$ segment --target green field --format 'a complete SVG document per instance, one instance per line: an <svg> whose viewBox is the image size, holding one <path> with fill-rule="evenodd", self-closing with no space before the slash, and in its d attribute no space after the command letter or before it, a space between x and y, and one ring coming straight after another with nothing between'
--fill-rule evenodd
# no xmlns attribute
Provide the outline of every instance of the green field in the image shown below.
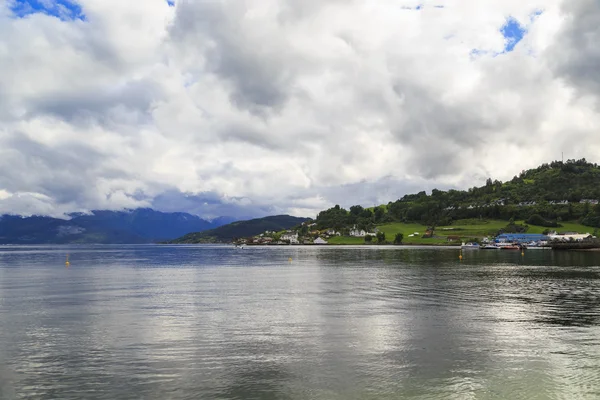
<svg viewBox="0 0 600 400"><path fill-rule="evenodd" d="M360 245L365 243L363 238L355 237L351 237L335 236L337 237L332 237L328 239L327 238L328 244L341 245Z"/></svg>
<svg viewBox="0 0 600 400"><path fill-rule="evenodd" d="M575 220L570 222L561 222L562 227L556 228L548 228L530 225L529 224L529 229L526 233L542 233L546 229L556 230L558 232L568 232L589 233L593 233L595 228L579 224Z"/></svg>
<svg viewBox="0 0 600 400"><path fill-rule="evenodd" d="M499 230L507 225L508 221L496 220L458 220L454 225L437 227L434 235L442 238L421 238L425 232L427 227L424 225L412 223L391 223L378 226L379 231L385 233L387 242L393 242L394 238L397 233L403 233L404 237L403 244L425 245L446 244L453 244L457 245L461 242L448 243L447 236L461 236L461 241L473 238L494 237ZM585 226L573 221L569 222L562 222L560 228L549 228L555 229L559 232L564 232L569 231L581 233L592 233L595 229ZM335 244L356 245L365 243L363 238L349 237L336 237L328 239L329 244ZM548 228L544 227L529 225L528 233L541 233ZM411 237L408 236L418 231L418 235ZM524 224L524 221L516 221L517 224ZM377 242L373 237L373 245Z"/></svg>

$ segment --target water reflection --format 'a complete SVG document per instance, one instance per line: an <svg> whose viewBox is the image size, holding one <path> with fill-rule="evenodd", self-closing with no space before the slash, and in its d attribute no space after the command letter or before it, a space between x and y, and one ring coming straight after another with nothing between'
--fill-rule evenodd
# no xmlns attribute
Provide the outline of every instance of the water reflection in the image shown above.
<svg viewBox="0 0 600 400"><path fill-rule="evenodd" d="M230 399L309 398L355 399L374 398L511 398L597 398L600 381L600 307L600 256L596 253L577 253L542 251L518 253L495 251L468 252L461 263L456 249L289 247L236 249L219 246L145 246L53 247L6 247L0 250L0 398L225 398ZM64 268L64 253L71 254L71 268Z"/></svg>

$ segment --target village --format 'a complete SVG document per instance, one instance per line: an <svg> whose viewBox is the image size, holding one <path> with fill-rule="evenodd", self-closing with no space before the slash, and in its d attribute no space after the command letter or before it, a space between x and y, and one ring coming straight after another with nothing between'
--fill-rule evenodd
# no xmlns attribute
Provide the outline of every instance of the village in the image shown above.
<svg viewBox="0 0 600 400"><path fill-rule="evenodd" d="M449 206L444 209L448 211L464 208L471 210L478 208L487 208L495 206L503 206L507 205L507 200L503 198L502 199L498 199L486 204L471 204L467 206ZM577 202L571 202L567 200L560 200L556 201L552 200L547 202L548 205L552 205L565 206L571 204L583 204L598 205L599 201L595 199L582 199ZM532 207L538 205L538 202L534 201L523 201L515 204L513 206L522 207Z"/></svg>
<svg viewBox="0 0 600 400"><path fill-rule="evenodd" d="M357 238L376 237L379 231L376 227L371 231L360 229L354 226L347 232L341 232L334 229L316 230L317 223L302 223L298 230L287 230L279 232L272 231L268 231L252 237L236 240L234 244L241 245L324 245L328 244L328 239L338 236L345 236Z"/></svg>
<svg viewBox="0 0 600 400"><path fill-rule="evenodd" d="M298 228L281 231L267 231L251 237L234 240L236 246L251 245L317 245L340 244L329 242L334 238L343 236L347 238L364 239L351 244L390 244L377 227L371 230L359 229L355 224L351 229L347 228L341 231L329 228L320 230L316 229L317 223L310 221L301 224ZM569 244L588 242L593 239L596 244L596 236L588 233L549 231L542 233L503 233L492 236L482 236L474 242L464 243L464 238L458 235L451 235L445 236L445 243L436 242L431 244L450 246L460 246L464 248L500 249L521 248L537 248L564 247ZM427 229L424 233L415 232L406 235L407 238L421 237L426 238L441 238L433 234L432 230ZM453 228L441 228L442 232ZM384 240L375 240L382 236ZM401 244L399 241L393 244Z"/></svg>

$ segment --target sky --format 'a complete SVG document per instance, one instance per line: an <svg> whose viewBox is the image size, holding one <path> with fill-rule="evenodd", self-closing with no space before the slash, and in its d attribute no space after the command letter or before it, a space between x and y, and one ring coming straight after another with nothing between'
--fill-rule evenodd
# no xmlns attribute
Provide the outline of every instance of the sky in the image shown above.
<svg viewBox="0 0 600 400"><path fill-rule="evenodd" d="M143 0L0 0L0 213L60 216L73 212L149 207L164 211L185 211L208 218L226 215L241 218L287 213L307 217L336 204L370 206L396 200L405 194L425 190L481 186L487 178L507 180L527 168L564 157L599 162L600 90L600 3L596 0L487 0L472 2L453 0Z"/></svg>

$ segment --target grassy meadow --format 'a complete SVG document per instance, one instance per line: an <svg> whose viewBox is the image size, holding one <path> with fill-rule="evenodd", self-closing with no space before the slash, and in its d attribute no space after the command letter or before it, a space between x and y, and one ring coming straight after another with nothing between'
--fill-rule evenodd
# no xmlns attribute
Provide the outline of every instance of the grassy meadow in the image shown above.
<svg viewBox="0 0 600 400"><path fill-rule="evenodd" d="M427 228L425 225L413 223L391 223L378 226L379 231L384 232L386 236L386 241L393 242L394 238L397 233L403 233L404 237L403 244L424 245L444 245L453 244L458 245L462 241L474 238L492 237L496 235L499 230L507 225L508 221L498 220L459 220L450 226L440 226L435 229L435 233L436 238L422 238ZM592 233L594 228L582 225L574 221L561 222L562 227L549 229L555 229L559 232L565 232ZM363 238L349 237L336 237L328 239L329 244L359 245L365 243ZM528 233L541 233L548 228L539 226L529 225ZM453 242L448 242L447 236L457 236L461 237L461 241ZM419 234L412 237L408 236L416 232ZM524 221L516 221L517 224L524 224ZM377 240L373 237L373 244Z"/></svg>

